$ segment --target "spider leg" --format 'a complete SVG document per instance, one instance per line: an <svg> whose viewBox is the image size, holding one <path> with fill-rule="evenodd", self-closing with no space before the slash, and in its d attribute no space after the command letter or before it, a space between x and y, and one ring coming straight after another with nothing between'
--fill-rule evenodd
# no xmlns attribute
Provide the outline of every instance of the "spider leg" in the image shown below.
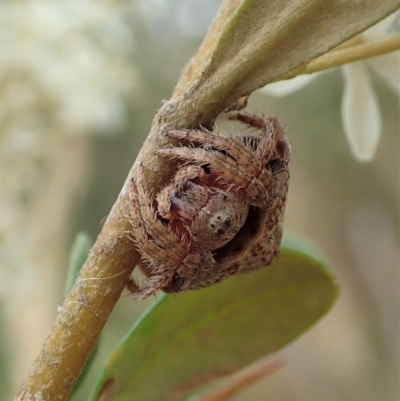
<svg viewBox="0 0 400 401"><path fill-rule="evenodd" d="M285 134L284 130L278 119L275 117L252 116L238 112L232 112L228 115L228 119L233 120L237 120L252 127L260 129L262 133L255 155L258 160L260 160L263 166L267 165L268 161L274 158L280 159L280 163L284 168L289 161L290 155L290 146Z"/></svg>
<svg viewBox="0 0 400 401"><path fill-rule="evenodd" d="M199 179L205 175L204 171L200 166L190 165L178 170L172 182L161 190L157 196L158 210L162 217L168 219L179 217L174 213L173 208L181 217L189 219L194 217L198 213L198 209L203 206L203 205L209 196L209 188L195 184L190 180Z"/></svg>
<svg viewBox="0 0 400 401"><path fill-rule="evenodd" d="M201 166L209 166L212 171L228 178L232 177L236 177L236 180L232 180L233 182L237 181L240 186L245 186L247 182L251 179L250 175L246 172L239 168L238 163L231 158L218 151L212 151L200 148L188 147L176 147L172 148L158 150L158 155L172 159L179 159L188 162L194 162Z"/></svg>
<svg viewBox="0 0 400 401"><path fill-rule="evenodd" d="M250 236L253 235L252 246L248 250L244 263L241 263L238 272L249 272L267 266L272 263L279 253L283 227L283 214L287 198L289 179L289 172L287 168L282 170L272 178L272 184L269 189L270 191L270 198L266 208L262 208L258 209L258 216L252 219L252 223L255 227L259 226L257 230L250 229L247 233L240 233L235 240L239 241L240 239L248 241Z"/></svg>
<svg viewBox="0 0 400 401"><path fill-rule="evenodd" d="M163 256L164 251L174 248L175 250L173 259L181 259L186 255L188 247L183 244L178 242L176 237L169 228L164 226L162 222L158 220L152 206L152 202L145 192L143 186L142 180L139 178L136 184L132 182L132 192L135 191L136 193L136 201L132 208L133 210L132 222L134 230L138 230L139 235L137 240L141 253L149 260L154 259L158 260L158 256ZM132 195L130 199L135 199Z"/></svg>
<svg viewBox="0 0 400 401"><path fill-rule="evenodd" d="M179 131L169 131L168 136L175 139L186 140L204 145L213 147L220 151L227 152L232 157L247 171L251 174L257 175L261 167L254 155L254 151L248 146L246 144L244 139L240 137L224 137L211 132L196 130L181 130Z"/></svg>
<svg viewBox="0 0 400 401"><path fill-rule="evenodd" d="M243 273L247 273L267 266L271 264L279 254L280 246L282 235L282 220L274 228L267 232L267 236L261 241L257 244L252 253L247 256L245 262L240 265L238 272Z"/></svg>
<svg viewBox="0 0 400 401"><path fill-rule="evenodd" d="M229 190L233 189L240 190L244 190L243 195L251 204L258 205L266 204L266 198L265 187L261 181L254 177L243 168L233 159L218 151L207 150L202 148L180 147L158 150L158 154L163 157L174 158L190 162L194 162L202 166L206 166L210 168L211 172L216 173L218 177L217 180Z"/></svg>
<svg viewBox="0 0 400 401"><path fill-rule="evenodd" d="M262 133L260 137L256 152L256 158L262 162L264 160L268 160L271 155L273 151L275 130L278 125L281 130L281 128L277 118L266 118L262 116L254 115L250 115L238 112L231 112L228 117L229 120L236 120L241 122L251 127L259 129Z"/></svg>
<svg viewBox="0 0 400 401"><path fill-rule="evenodd" d="M251 116L237 112L229 114L230 119L238 120L253 127L259 128L261 132L255 152L255 157L263 167L262 171L258 177L265 187L269 187L273 181L272 176L279 174L287 174L287 169L290 158L291 148L283 127L276 117Z"/></svg>
<svg viewBox="0 0 400 401"><path fill-rule="evenodd" d="M134 235L134 239L143 259L152 271L152 275L147 286L134 293L135 299L144 299L156 291L163 288L172 278L176 271L182 263L190 250L184 240L180 243L178 239L169 228L164 226L162 222L156 219L151 200L145 191L143 183L143 171L141 167L138 172L136 182L132 181L130 191L130 196L132 204L132 226Z"/></svg>
<svg viewBox="0 0 400 401"><path fill-rule="evenodd" d="M250 204L258 206L266 205L268 201L268 189L272 182L272 176L286 168L289 160L290 152L290 146L286 138L284 131L277 118L266 118L262 116L252 116L238 112L231 112L227 117L232 120L236 120L260 130L261 134L258 138L248 137L226 138L208 131L190 130L171 131L167 134L173 139L182 139L200 144L202 148L185 147L161 150L158 155L184 160L188 162L196 162L201 165L210 167L211 171L215 173L222 184L229 189L242 190L243 195Z"/></svg>
<svg viewBox="0 0 400 401"><path fill-rule="evenodd" d="M253 116L243 113L239 111L231 111L228 116L227 114L227 119L232 120L237 120L252 127L259 128L257 129L264 130L266 124L265 123L266 118L262 116L253 115Z"/></svg>
<svg viewBox="0 0 400 401"><path fill-rule="evenodd" d="M134 299L145 299L159 289L164 289L170 292L178 292L187 285L195 287L202 276L208 277L212 275L212 268L215 263L211 253L198 250L191 253L188 240L180 238L176 235L156 217L151 200L144 188L144 181L143 168L140 167L136 178L136 182L132 181L130 191L130 196L132 204L132 224L136 242L144 262L150 268L150 277L146 286L135 290Z"/></svg>
<svg viewBox="0 0 400 401"><path fill-rule="evenodd" d="M251 115L243 113L239 111L231 111L227 117L227 119L232 120L236 120L241 122L252 127L259 129L264 132L265 131L266 131L269 124L272 120L278 121L277 118L273 117L269 117L267 118L261 115Z"/></svg>
<svg viewBox="0 0 400 401"><path fill-rule="evenodd" d="M140 212L140 206L137 197L137 190L135 185L132 181L131 190L132 212L131 220L132 228L134 235L134 241L142 257L140 264L143 264L151 270L159 271L160 274L156 274L157 280L149 280L148 284L143 287L139 286L133 280L127 285L127 289L132 292L135 299L138 300L144 299L163 287L165 282L169 280L169 276L164 273L166 267L161 265L158 261L158 257L165 257L163 250L153 241L149 237Z"/></svg>
<svg viewBox="0 0 400 401"><path fill-rule="evenodd" d="M188 255L185 261L185 264L177 270L177 274L182 278L182 282L180 290L185 289L197 289L199 286L204 287L216 282L215 277L219 270L215 268L215 260L210 252L198 250Z"/></svg>

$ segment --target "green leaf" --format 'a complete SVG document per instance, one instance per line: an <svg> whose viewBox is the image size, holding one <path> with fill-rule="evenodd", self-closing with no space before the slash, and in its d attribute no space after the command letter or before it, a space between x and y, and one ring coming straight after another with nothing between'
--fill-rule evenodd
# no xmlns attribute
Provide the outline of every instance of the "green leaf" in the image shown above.
<svg viewBox="0 0 400 401"><path fill-rule="evenodd" d="M67 297L75 282L79 272L85 261L93 244L93 242L88 234L84 232L79 232L76 236L72 247L68 269L67 282L66 281L65 296Z"/></svg>
<svg viewBox="0 0 400 401"><path fill-rule="evenodd" d="M338 288L334 279L318 256L317 252L308 243L292 237L285 240L280 256L273 265L250 274L237 275L222 283L199 291L190 291L177 295L161 296L158 301L134 326L131 331L114 352L101 375L90 400L97 400L103 389L107 400L127 401L132 399L144 401L167 401L180 400L194 389L210 380L233 372L264 356L276 351L292 341L311 326L329 310L338 296Z"/></svg>

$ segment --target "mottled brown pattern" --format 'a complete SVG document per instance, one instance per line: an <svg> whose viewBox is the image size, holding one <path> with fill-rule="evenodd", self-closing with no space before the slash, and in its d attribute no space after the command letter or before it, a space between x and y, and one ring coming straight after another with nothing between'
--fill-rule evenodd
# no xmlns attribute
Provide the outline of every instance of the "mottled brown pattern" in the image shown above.
<svg viewBox="0 0 400 401"><path fill-rule="evenodd" d="M249 272L269 265L278 254L282 235L282 222L288 187L289 177L288 165L290 157L290 146L284 131L277 119L234 112L227 118L240 121L260 131L260 136L238 136L227 138L213 132L197 130L170 131L167 135L182 142L181 146L159 151L158 156L178 160L178 168L172 180L156 197L157 207L145 188L143 167L138 168L138 173L131 184L130 193L132 216L132 227L137 246L142 258L141 265L149 276L148 283L133 294L138 299L145 298L161 289L167 292L175 292L206 287L223 280L236 273Z"/></svg>

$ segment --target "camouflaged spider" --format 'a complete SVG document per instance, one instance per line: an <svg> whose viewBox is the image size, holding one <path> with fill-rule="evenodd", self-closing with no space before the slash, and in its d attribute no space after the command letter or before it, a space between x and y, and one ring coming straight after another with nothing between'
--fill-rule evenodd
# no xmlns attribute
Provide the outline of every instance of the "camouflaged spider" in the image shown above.
<svg viewBox="0 0 400 401"><path fill-rule="evenodd" d="M143 299L160 289L170 293L209 286L237 273L249 272L269 265L279 252L282 230L283 213L287 195L289 176L288 166L290 155L290 146L284 131L277 119L253 116L236 112L227 117L258 129L261 133L258 137L248 136L223 137L216 133L199 130L188 130L170 131L167 135L188 145L159 150L158 156L179 160L178 168L172 180L157 196L157 209L145 188L143 169L141 165L130 187L133 235L141 257L141 266L149 277L147 285L134 292L135 299Z"/></svg>

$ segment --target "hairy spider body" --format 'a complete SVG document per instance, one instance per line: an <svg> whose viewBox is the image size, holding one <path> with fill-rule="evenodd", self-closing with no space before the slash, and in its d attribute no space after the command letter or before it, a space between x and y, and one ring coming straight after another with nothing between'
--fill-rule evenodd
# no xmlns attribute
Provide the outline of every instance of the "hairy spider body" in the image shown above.
<svg viewBox="0 0 400 401"><path fill-rule="evenodd" d="M131 185L132 221L134 237L149 279L148 284L133 295L140 300L161 289L167 292L177 292L209 286L239 272L248 272L269 265L278 253L282 234L282 223L289 179L288 164L290 156L290 146L283 129L276 118L267 118L236 113L229 117L261 130L260 137L223 137L213 132L194 130L169 131L168 136L190 145L159 150L159 156L179 160L178 169L172 180L157 196L157 208L153 208L153 201L145 189L142 165Z"/></svg>
<svg viewBox="0 0 400 401"><path fill-rule="evenodd" d="M178 231L187 232L193 245L205 250L214 250L221 247L230 241L244 224L248 213L248 205L244 197L237 193L227 190L213 179L213 174L206 174L201 167L197 166L182 167L172 183L163 189L158 196L159 212L162 217L169 220L171 227ZM186 180L182 181L182 176L186 176Z"/></svg>

